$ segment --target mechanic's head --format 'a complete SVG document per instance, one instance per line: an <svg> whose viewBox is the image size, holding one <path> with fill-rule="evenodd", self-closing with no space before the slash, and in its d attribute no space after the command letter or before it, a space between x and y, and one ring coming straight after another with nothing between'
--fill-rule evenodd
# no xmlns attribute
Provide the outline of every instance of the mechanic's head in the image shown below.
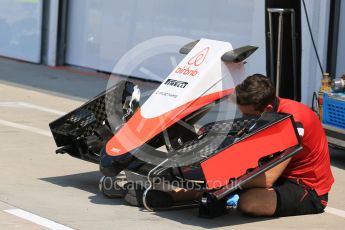
<svg viewBox="0 0 345 230"><path fill-rule="evenodd" d="M247 77L241 84L237 85L235 89L236 93L236 101L239 108L241 112L245 115L259 115L266 111L272 111L275 98L275 90L271 81L268 77L260 74L254 74L254 75Z"/></svg>

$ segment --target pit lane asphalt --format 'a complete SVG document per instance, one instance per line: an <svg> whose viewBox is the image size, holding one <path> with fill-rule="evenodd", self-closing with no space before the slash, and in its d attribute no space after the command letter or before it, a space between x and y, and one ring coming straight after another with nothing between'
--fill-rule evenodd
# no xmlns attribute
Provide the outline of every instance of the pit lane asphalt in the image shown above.
<svg viewBox="0 0 345 230"><path fill-rule="evenodd" d="M63 226L78 229L215 229L226 229L230 226L239 229L343 229L345 224L345 216L340 212L345 209L345 150L332 150L331 156L332 162L332 170L335 177L335 183L330 194L329 207L335 208L337 212L326 212L322 214L280 218L262 218L246 217L235 211L231 211L228 215L212 220L197 218L197 209L192 209L151 213L138 208L129 206L121 199L106 199L98 190L98 181L101 177L97 165L79 160L66 155L58 155L54 153L56 146L49 132L48 124L62 114L75 108L105 89L108 77L92 73L80 74L68 71L4 59L0 59L0 138L1 142L0 155L0 229L46 229L39 224L8 213L8 210L20 209L47 219Z"/></svg>

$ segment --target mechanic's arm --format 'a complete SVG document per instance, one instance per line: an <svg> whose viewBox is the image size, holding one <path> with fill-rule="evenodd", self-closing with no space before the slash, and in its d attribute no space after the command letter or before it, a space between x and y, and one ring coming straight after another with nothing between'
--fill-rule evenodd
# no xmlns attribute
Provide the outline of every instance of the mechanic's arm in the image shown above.
<svg viewBox="0 0 345 230"><path fill-rule="evenodd" d="M266 172L259 175L252 180L246 183L242 186L243 189L252 188L272 188L273 185L276 181L281 175L289 163L291 159L292 158L289 158Z"/></svg>

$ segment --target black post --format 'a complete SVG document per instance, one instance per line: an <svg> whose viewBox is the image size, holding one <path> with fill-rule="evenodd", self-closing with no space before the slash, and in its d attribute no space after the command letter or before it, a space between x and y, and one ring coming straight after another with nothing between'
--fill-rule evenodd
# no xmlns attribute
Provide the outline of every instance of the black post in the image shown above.
<svg viewBox="0 0 345 230"><path fill-rule="evenodd" d="M278 32L278 24L279 18L278 14L272 14L273 48L273 53L270 49L269 26L269 18L267 10L269 8L286 8L293 9L295 12L296 50L296 68L297 78L296 87L294 87L293 74L293 56L294 50L292 46L291 19L291 14L286 14L283 23L283 37L282 44L281 67L281 74L279 96L286 98L295 99L299 101L301 100L301 29L301 4L300 0L265 0L265 12L266 34L266 65L267 75L275 82L277 68L275 66L271 69L271 55L273 55L275 60L277 60ZM275 65L276 61L273 61L274 65ZM274 73L271 73L273 69Z"/></svg>
<svg viewBox="0 0 345 230"><path fill-rule="evenodd" d="M331 0L330 7L329 29L328 34L328 42L327 63L327 72L330 73L331 78L335 78L340 76L335 76L336 74L337 53L338 49L339 24L340 18L341 0Z"/></svg>
<svg viewBox="0 0 345 230"><path fill-rule="evenodd" d="M58 24L57 53L56 64L57 66L66 64L65 63L66 44L67 34L68 6L68 0L60 0L59 3L59 9Z"/></svg>

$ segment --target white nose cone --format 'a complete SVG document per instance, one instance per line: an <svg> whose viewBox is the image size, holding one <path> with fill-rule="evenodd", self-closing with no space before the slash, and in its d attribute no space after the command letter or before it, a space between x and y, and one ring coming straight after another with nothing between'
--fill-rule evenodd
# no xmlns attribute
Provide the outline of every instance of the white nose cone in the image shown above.
<svg viewBox="0 0 345 230"><path fill-rule="evenodd" d="M158 117L181 106L201 97L204 97L213 93L221 92L235 87L235 83L237 84L243 80L244 76L244 68L242 63L236 64L226 64L222 62L221 58L223 54L233 49L231 44L227 42L218 41L206 39L201 39L182 61L176 67L144 104L141 108L141 113L144 118L151 118Z"/></svg>

